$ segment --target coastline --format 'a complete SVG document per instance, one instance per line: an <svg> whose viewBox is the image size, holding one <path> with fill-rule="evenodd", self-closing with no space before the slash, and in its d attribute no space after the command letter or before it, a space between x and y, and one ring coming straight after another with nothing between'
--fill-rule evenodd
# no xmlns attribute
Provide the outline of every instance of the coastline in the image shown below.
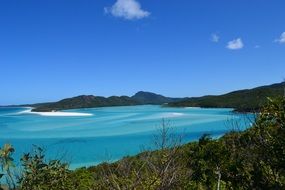
<svg viewBox="0 0 285 190"><path fill-rule="evenodd" d="M84 116L93 116L93 114L89 113L72 112L55 111L51 112L36 112L32 111L33 107L23 107L29 109L27 110L23 111L19 114L34 114L42 116L59 117L67 117Z"/></svg>

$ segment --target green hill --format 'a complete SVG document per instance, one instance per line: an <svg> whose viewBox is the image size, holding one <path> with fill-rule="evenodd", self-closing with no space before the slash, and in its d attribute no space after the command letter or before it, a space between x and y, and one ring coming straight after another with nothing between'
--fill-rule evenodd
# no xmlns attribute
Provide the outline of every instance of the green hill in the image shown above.
<svg viewBox="0 0 285 190"><path fill-rule="evenodd" d="M28 105L36 108L32 111L44 111L61 110L83 108L103 107L112 106L120 106L143 105L149 104L156 105L161 105L166 104L171 107L187 107L220 108L233 108L237 111L242 112L248 112L255 111L259 110L262 105L267 101L267 97L276 97L284 95L285 82L281 82L283 83L279 83L266 86L263 86L251 89L241 90L232 92L222 95L212 95L200 97L184 98L172 98L149 92L140 91L131 97L125 96L112 96L107 98L101 96L85 95L64 99L57 102L49 103L39 103L41 104Z"/></svg>
<svg viewBox="0 0 285 190"><path fill-rule="evenodd" d="M112 96L108 98L106 98L101 96L85 95L81 95L83 96L79 96L71 98L64 99L60 101L52 103L40 104L38 104L39 106L36 105L36 108L32 110L34 111L41 112L47 112L55 110L65 110L69 109L90 108L97 107L118 106L124 106L137 105L138 103L129 97L125 96Z"/></svg>
<svg viewBox="0 0 285 190"><path fill-rule="evenodd" d="M202 107L206 108L210 107L221 108L233 108L237 111L244 112L254 111L259 110L262 105L267 101L267 97L275 97L284 95L285 82L281 83L273 84L271 85L258 87L256 88L236 91L232 92L222 95L215 96L211 96L195 97L186 99L182 101L173 102L168 104L168 106L175 107Z"/></svg>
<svg viewBox="0 0 285 190"><path fill-rule="evenodd" d="M113 106L120 106L143 105L148 104L159 105L175 101L182 99L164 97L164 96L158 94L147 92L141 92L143 91L136 93L135 95L131 97L125 96L113 96L106 98L107 97L88 95L83 95L71 98L64 99L57 102L49 103L44 103L31 105L27 105L29 106L36 107L32 110L34 111L41 112L47 112L55 110L55 111L60 110L74 109L83 108L104 107Z"/></svg>
<svg viewBox="0 0 285 190"><path fill-rule="evenodd" d="M179 98L173 98L167 97L157 94L149 92L140 91L135 94L135 95L131 97L133 99L141 104L150 104L159 105L163 104L178 101L183 99Z"/></svg>

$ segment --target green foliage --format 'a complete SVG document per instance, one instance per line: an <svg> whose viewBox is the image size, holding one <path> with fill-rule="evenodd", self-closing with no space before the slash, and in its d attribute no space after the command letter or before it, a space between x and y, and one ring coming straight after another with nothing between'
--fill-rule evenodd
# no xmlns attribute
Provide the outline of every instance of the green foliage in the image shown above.
<svg viewBox="0 0 285 190"><path fill-rule="evenodd" d="M79 168L81 169L77 169L69 174L69 179L72 183L72 185L73 189L80 190L91 190L96 189L95 181L93 176L92 173L87 170L85 169L87 168Z"/></svg>
<svg viewBox="0 0 285 190"><path fill-rule="evenodd" d="M99 96L94 96L90 95L86 96L87 95L81 95L83 96L79 96L71 98L64 99L55 103L41 104L34 109L33 111L40 111L46 112L56 110L74 109L79 108L88 108L97 107L116 106L120 106L137 105L138 103L134 100L129 97L125 96L121 96L121 97L114 96L107 98Z"/></svg>
<svg viewBox="0 0 285 190"><path fill-rule="evenodd" d="M14 178L12 173L11 168L15 167L13 160L12 155L14 152L15 151L11 144L4 144L3 148L0 149L0 163L2 172L5 172L1 174L0 175L0 179L4 176L6 175L6 180L10 188L11 189L15 189L16 182L15 184Z"/></svg>
<svg viewBox="0 0 285 190"><path fill-rule="evenodd" d="M48 162L44 161L45 157L41 148L36 147L32 154L28 153L23 156L21 160L23 168L23 172L22 176L20 180L20 188L24 190L67 190L71 189L70 186L69 173L67 164L63 164L58 160L53 160Z"/></svg>
<svg viewBox="0 0 285 190"><path fill-rule="evenodd" d="M194 181L197 187L204 189L212 189L218 183L217 178L217 174L220 173L223 186L227 189L285 189L285 172L284 174L285 164L284 160L285 156L285 134L284 127L285 121L284 116L285 98L281 98L276 100L271 100L262 110L253 127L243 132L232 132L217 140L209 140L207 136L200 139L199 143L194 144L190 147L188 166L193 172L190 181Z"/></svg>
<svg viewBox="0 0 285 190"><path fill-rule="evenodd" d="M216 96L207 96L195 98L189 98L185 100L169 103L168 106L175 107L203 107L207 108L209 107L214 108L212 107L223 108L233 108L237 111L242 112L246 112L259 111L262 107L267 101L267 97L275 97L282 96L284 92L285 82L281 83L265 86L264 86L248 90L243 90L237 91L222 95Z"/></svg>
<svg viewBox="0 0 285 190"><path fill-rule="evenodd" d="M183 99L179 98L173 98L167 97L157 94L149 92L145 92L141 91L139 92L137 92L134 96L130 97L135 100L141 104L147 104L160 105L166 103L178 101Z"/></svg>

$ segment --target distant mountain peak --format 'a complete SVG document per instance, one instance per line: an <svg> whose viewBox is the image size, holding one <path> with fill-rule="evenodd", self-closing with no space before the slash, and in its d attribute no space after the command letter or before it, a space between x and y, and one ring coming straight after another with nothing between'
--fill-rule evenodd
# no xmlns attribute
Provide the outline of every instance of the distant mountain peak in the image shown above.
<svg viewBox="0 0 285 190"><path fill-rule="evenodd" d="M144 91L139 91L133 96L144 95L154 95L163 96L152 92Z"/></svg>
<svg viewBox="0 0 285 190"><path fill-rule="evenodd" d="M172 102L175 100L172 98L166 97L159 94L153 93L154 92L139 91L133 96L131 98L137 101L142 104L162 104Z"/></svg>

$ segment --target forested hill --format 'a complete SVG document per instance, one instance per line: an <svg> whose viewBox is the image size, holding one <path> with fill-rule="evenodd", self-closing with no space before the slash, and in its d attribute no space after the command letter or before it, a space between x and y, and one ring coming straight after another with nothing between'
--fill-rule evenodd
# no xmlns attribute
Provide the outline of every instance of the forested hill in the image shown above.
<svg viewBox="0 0 285 190"><path fill-rule="evenodd" d="M281 82L283 83L278 83L266 86L263 86L251 89L242 90L236 91L221 95L213 96L208 96L188 98L184 100L170 103L169 102L168 106L175 107L202 107L206 108L210 107L225 108L233 108L237 111L244 112L256 111L260 109L263 104L267 101L267 97L274 97L283 96L284 94L285 82Z"/></svg>
<svg viewBox="0 0 285 190"><path fill-rule="evenodd" d="M173 98L167 97L157 94L149 92L140 91L135 94L135 95L131 97L133 99L141 104L155 104L153 105L160 104L168 103L172 102L184 100L181 98Z"/></svg>
<svg viewBox="0 0 285 190"><path fill-rule="evenodd" d="M122 106L141 105L148 104L159 105L175 101L181 100L183 99L165 97L161 95L149 92L145 92L141 91L132 96L133 97L123 96L113 96L106 98L107 97L88 95L84 95L71 98L64 99L57 102L29 105L28 106L36 107L32 110L34 111L43 112L47 112L55 110L55 111L60 110L72 109L83 108L104 107L111 106Z"/></svg>
<svg viewBox="0 0 285 190"><path fill-rule="evenodd" d="M236 91L221 95L212 95L200 97L184 98L172 98L149 92L145 92L141 91L130 97L126 96L116 96L106 97L90 95L84 95L71 98L64 99L57 102L50 103L46 103L30 105L25 105L35 107L34 111L47 111L83 108L103 107L112 106L120 106L143 105L148 104L157 105L161 105L166 104L171 107L188 107L221 108L233 108L237 111L242 112L247 112L256 111L260 109L263 104L267 101L267 97L274 97L283 96L285 86L285 82L249 89Z"/></svg>
<svg viewBox="0 0 285 190"><path fill-rule="evenodd" d="M55 111L60 110L74 109L83 108L104 107L109 106L120 106L137 105L137 102L130 98L131 97L123 96L114 96L107 98L101 96L85 95L81 95L83 96L79 96L71 98L64 99L57 102L45 104L37 106L32 110L34 111L47 112L55 110Z"/></svg>

